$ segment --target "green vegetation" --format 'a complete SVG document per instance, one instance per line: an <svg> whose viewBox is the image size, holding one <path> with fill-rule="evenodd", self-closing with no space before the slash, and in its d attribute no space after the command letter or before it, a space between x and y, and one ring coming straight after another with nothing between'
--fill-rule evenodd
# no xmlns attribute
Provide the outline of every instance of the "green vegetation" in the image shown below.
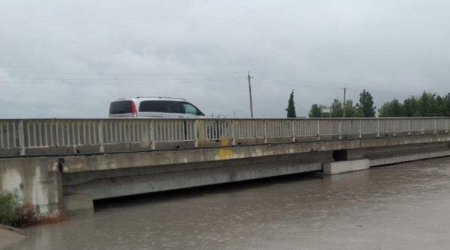
<svg viewBox="0 0 450 250"><path fill-rule="evenodd" d="M0 224L15 226L18 224L19 220L19 208L20 208L17 195L9 192L7 193L0 193Z"/></svg>
<svg viewBox="0 0 450 250"><path fill-rule="evenodd" d="M419 117L442 116L450 116L450 93L445 96L440 96L440 95L425 92L419 97L413 97L408 98L402 103L397 99L384 103L379 110L379 117Z"/></svg>
<svg viewBox="0 0 450 250"><path fill-rule="evenodd" d="M359 111L363 117L375 117L375 113L376 108L374 105L373 98L371 94L367 91L364 88L363 90L360 94L359 105L358 110L359 108Z"/></svg>
<svg viewBox="0 0 450 250"><path fill-rule="evenodd" d="M442 96L424 91L420 97L412 96L401 102L397 99L394 99L383 104L379 110L379 117L422 117L445 116L450 116L450 93L444 96ZM354 106L352 99L345 102L345 117L375 117L376 111L375 113L376 107L374 105L373 97L369 92L364 89L360 94L359 102ZM344 108L341 101L338 99L334 99L330 106L331 114L322 114L322 111L325 106L317 104L312 105L309 113L309 117L320 117L324 116L339 117L344 117Z"/></svg>
<svg viewBox="0 0 450 250"><path fill-rule="evenodd" d="M292 89L292 91L289 98L288 105L287 110L286 108L287 113L287 117L290 118L294 118L296 117L296 113L294 99L294 92Z"/></svg>
<svg viewBox="0 0 450 250"><path fill-rule="evenodd" d="M340 117L344 117L344 107L345 109L345 117L375 117L375 109L372 95L367 91L363 90L360 94L359 104L354 104L352 100L347 100L345 103L345 108L340 100L334 99L330 105L330 109L331 113L323 116ZM309 114L309 117L322 117L322 109L326 106L317 104L312 104Z"/></svg>
<svg viewBox="0 0 450 250"><path fill-rule="evenodd" d="M21 204L16 194L9 192L5 193L0 193L0 224L17 227L23 227L30 226L38 224L40 219L45 219L51 223L53 218L47 218L45 217L41 218L37 218L35 208L32 204Z"/></svg>
<svg viewBox="0 0 450 250"><path fill-rule="evenodd" d="M309 113L309 117L321 117L322 115L322 110L323 106L319 106L318 104L313 104Z"/></svg>

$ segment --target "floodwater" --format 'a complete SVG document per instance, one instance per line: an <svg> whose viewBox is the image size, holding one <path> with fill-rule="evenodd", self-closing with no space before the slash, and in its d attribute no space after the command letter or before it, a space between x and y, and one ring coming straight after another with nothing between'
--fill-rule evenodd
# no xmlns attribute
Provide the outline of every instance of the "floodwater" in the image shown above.
<svg viewBox="0 0 450 250"><path fill-rule="evenodd" d="M42 249L49 250L72 249L268 249L450 249L450 157L375 168L370 170L332 176L301 175L166 193L103 202L96 205L97 212L91 216L80 216L59 224L39 226L29 229L31 236L10 249Z"/></svg>

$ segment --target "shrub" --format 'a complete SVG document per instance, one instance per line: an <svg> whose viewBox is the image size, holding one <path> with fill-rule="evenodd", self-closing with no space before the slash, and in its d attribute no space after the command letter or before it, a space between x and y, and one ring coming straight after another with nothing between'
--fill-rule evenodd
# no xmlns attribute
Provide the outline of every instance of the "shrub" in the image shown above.
<svg viewBox="0 0 450 250"><path fill-rule="evenodd" d="M3 224L12 226L16 226L19 218L19 209L20 205L19 204L17 195L10 192L5 192L7 193L0 193L0 224Z"/></svg>
<svg viewBox="0 0 450 250"><path fill-rule="evenodd" d="M67 215L62 212L58 212L53 214L47 215L38 215L36 211L35 206L31 204L20 204L17 195L10 192L4 193L0 193L0 224L17 227L27 227L39 224L57 223L63 221L67 219Z"/></svg>

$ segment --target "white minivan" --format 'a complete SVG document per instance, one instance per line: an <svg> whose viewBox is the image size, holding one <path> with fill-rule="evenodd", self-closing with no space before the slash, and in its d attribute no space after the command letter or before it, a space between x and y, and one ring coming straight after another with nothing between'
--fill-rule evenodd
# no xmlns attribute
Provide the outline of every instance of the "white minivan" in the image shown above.
<svg viewBox="0 0 450 250"><path fill-rule="evenodd" d="M184 99L167 97L138 97L134 98L121 99L111 102L109 112L109 117L114 118L140 117L157 118L191 118L204 117L204 114L195 106Z"/></svg>

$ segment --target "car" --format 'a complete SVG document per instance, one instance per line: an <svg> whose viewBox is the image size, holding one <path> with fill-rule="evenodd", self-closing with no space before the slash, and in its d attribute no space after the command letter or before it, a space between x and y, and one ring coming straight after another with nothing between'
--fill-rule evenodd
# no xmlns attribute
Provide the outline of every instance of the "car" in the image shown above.
<svg viewBox="0 0 450 250"><path fill-rule="evenodd" d="M197 118L206 116L197 107L184 99L168 97L138 97L134 98L124 98L111 102L109 112L109 118L129 118L133 117L150 118Z"/></svg>

